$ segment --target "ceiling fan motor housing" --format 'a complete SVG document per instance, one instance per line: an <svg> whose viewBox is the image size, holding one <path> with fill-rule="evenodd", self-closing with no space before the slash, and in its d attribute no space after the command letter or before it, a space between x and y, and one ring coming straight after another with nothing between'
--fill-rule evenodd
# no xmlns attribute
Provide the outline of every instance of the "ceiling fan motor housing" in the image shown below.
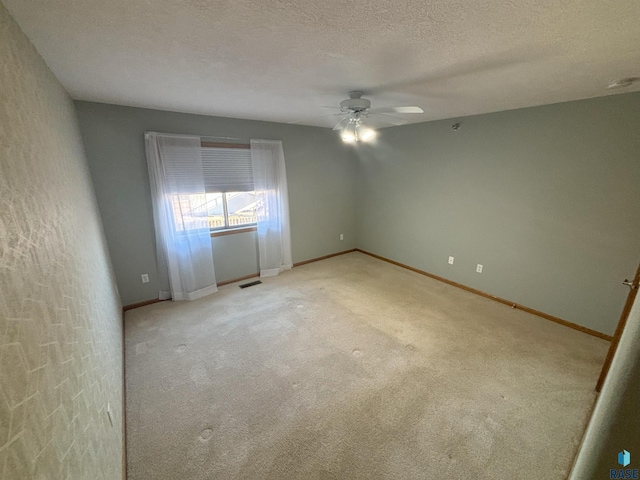
<svg viewBox="0 0 640 480"><path fill-rule="evenodd" d="M370 108L371 104L370 100L361 98L362 92L357 91L349 92L350 98L342 101L341 100L340 107L343 112L361 112Z"/></svg>

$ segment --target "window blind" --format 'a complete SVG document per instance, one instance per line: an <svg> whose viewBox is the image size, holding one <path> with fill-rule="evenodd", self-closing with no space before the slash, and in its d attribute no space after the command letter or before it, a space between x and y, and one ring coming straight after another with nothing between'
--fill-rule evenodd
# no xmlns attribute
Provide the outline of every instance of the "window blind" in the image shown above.
<svg viewBox="0 0 640 480"><path fill-rule="evenodd" d="M200 176L200 168L197 159L197 150L186 148L181 144L167 144L160 139L161 150L158 154L162 160L162 168L164 172L164 177L170 191L174 194L192 194L203 193L203 180Z"/></svg>
<svg viewBox="0 0 640 480"><path fill-rule="evenodd" d="M250 149L244 148L234 148L202 147L202 154L204 181L206 192L229 192L254 191L254 184Z"/></svg>

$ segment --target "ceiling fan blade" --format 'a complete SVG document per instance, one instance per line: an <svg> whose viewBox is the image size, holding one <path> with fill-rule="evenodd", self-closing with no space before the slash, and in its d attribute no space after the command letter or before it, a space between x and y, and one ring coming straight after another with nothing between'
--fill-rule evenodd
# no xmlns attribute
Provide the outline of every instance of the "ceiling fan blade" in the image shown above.
<svg viewBox="0 0 640 480"><path fill-rule="evenodd" d="M349 124L350 118L351 117L347 116L339 121L333 128L334 132L335 130L339 130L345 127Z"/></svg>
<svg viewBox="0 0 640 480"><path fill-rule="evenodd" d="M422 114L425 112L424 111L421 107L417 106L401 106L397 107L393 107L393 110L398 113L418 114Z"/></svg>
<svg viewBox="0 0 640 480"><path fill-rule="evenodd" d="M372 120L377 121L396 126L402 125L407 123L408 121L402 118L396 117L385 113L377 112L366 116Z"/></svg>
<svg viewBox="0 0 640 480"><path fill-rule="evenodd" d="M375 109L371 110L371 113L393 113L414 114L421 114L425 112L421 107L417 106L398 106L396 107L390 107Z"/></svg>

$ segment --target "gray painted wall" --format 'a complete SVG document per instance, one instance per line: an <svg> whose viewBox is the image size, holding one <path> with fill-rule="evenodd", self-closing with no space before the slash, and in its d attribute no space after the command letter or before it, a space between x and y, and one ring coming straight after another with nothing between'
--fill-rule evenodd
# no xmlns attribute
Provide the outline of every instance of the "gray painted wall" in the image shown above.
<svg viewBox="0 0 640 480"><path fill-rule="evenodd" d="M450 129L454 119L383 129L376 145L343 146L335 133L327 129L184 114L76 101L76 107L123 303L128 304L156 297L157 291L152 215L142 133L147 130L242 138L273 138L283 140L289 181L294 262L358 247L611 335L627 295L619 281L632 275L640 259L640 116L640 93L635 93L463 118L460 131ZM212 239L218 281L224 281L257 272L255 234L249 233ZM140 273L150 273L151 283L140 284ZM483 274L474 273L477 262L485 265ZM454 266L447 265L448 255L456 256Z"/></svg>
<svg viewBox="0 0 640 480"><path fill-rule="evenodd" d="M153 221L143 135L145 131L153 131L223 137L276 139L283 141L289 189L293 261L297 262L349 249L355 248L355 192L357 164L349 148L343 145L335 133L328 129L168 112L79 101L75 103L87 156L122 301L125 305L156 298L158 292ZM224 281L257 272L255 234L249 233L216 238L212 240L217 281ZM144 272L149 274L150 282L142 285L140 277ZM344 241L339 240L339 233L344 233Z"/></svg>
<svg viewBox="0 0 640 480"><path fill-rule="evenodd" d="M358 190L358 247L363 249L608 334L613 334L628 291L619 282L633 275L640 259L640 94L634 93L463 118L459 132L450 127L456 120L438 121L384 129L375 146L358 145L360 172ZM474 273L478 262L484 266L483 274ZM453 265L446 264L449 255L456 257Z"/></svg>
<svg viewBox="0 0 640 480"><path fill-rule="evenodd" d="M227 280L238 278L259 272L259 263L257 239L256 231L217 237L212 238L212 243L213 251L224 253L215 256L215 265L216 281L221 282Z"/></svg>

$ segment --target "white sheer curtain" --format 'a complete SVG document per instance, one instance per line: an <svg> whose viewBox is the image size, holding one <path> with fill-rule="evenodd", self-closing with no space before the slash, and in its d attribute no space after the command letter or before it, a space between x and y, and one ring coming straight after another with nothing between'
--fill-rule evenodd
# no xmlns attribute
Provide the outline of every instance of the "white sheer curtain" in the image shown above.
<svg viewBox="0 0 640 480"><path fill-rule="evenodd" d="M172 135L153 133L145 133L145 141L154 216L160 290L159 299L194 300L217 291L210 234L207 216L200 138L196 136Z"/></svg>
<svg viewBox="0 0 640 480"><path fill-rule="evenodd" d="M257 217L257 225L260 271L261 277L278 275L282 270L292 269L292 261L287 183L286 178L285 160L281 141L267 140L250 140L254 182L254 187L258 198Z"/></svg>

